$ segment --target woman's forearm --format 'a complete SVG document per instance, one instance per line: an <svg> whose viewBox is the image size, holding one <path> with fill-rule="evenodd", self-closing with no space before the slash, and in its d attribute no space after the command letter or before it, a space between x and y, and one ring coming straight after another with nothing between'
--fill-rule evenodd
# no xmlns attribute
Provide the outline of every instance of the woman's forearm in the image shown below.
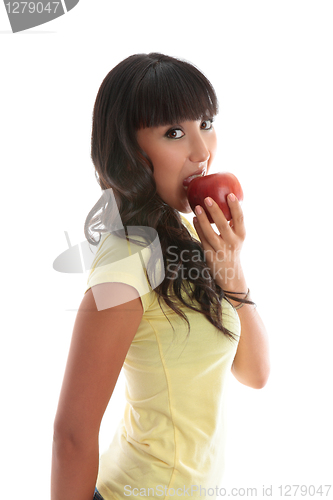
<svg viewBox="0 0 333 500"><path fill-rule="evenodd" d="M251 387L259 389L265 386L269 376L270 371L269 350L268 336L265 327L257 310L251 305L245 305L237 311L241 322L241 335L238 346L237 351L232 367L232 371L238 381Z"/></svg>
<svg viewBox="0 0 333 500"><path fill-rule="evenodd" d="M51 500L93 500L98 470L99 458L99 451L98 442L83 446L75 445L69 438L55 437L53 441L52 462L51 487Z"/></svg>
<svg viewBox="0 0 333 500"><path fill-rule="evenodd" d="M239 382L254 388L262 388L266 383L270 373L269 344L267 332L263 322L256 308L252 305L245 304L237 310L241 325L241 336L239 340L237 351L232 367L232 372ZM242 299L248 289L247 284L242 270L240 266L234 278L227 283L227 289L233 292L243 292ZM229 299L234 306L239 305L239 302Z"/></svg>

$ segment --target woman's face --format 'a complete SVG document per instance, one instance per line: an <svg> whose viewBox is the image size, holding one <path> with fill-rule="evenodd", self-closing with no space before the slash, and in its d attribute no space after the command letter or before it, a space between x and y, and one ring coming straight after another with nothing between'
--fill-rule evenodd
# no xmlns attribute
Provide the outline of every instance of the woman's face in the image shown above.
<svg viewBox="0 0 333 500"><path fill-rule="evenodd" d="M207 174L216 152L217 143L216 134L210 119L195 121L185 121L180 123L163 126L144 128L137 131L138 144L151 160L154 167L154 177L159 195L167 204L183 213L191 213L191 208L187 199L186 189L183 184L184 180L195 174Z"/></svg>

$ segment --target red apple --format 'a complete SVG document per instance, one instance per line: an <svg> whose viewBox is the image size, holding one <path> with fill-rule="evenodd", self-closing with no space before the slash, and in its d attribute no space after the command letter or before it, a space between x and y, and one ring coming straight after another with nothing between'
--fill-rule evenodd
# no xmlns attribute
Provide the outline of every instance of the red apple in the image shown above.
<svg viewBox="0 0 333 500"><path fill-rule="evenodd" d="M216 202L223 212L229 222L232 218L227 201L227 195L233 192L239 201L243 201L243 192L240 184L237 178L233 174L226 172L222 172L201 177L196 177L192 179L188 186L187 195L189 203L194 212L196 206L199 205L204 209L210 223L214 223L203 200L209 196Z"/></svg>

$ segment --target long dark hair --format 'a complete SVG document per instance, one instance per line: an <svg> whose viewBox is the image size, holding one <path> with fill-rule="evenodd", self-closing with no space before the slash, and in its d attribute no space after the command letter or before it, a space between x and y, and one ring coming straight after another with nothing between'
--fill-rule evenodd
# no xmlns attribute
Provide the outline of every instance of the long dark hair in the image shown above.
<svg viewBox="0 0 333 500"><path fill-rule="evenodd" d="M162 298L169 307L189 324L187 317L179 307L179 301L186 306L205 315L212 324L227 336L234 339L234 334L222 325L222 298L227 298L222 290L215 282L206 264L202 244L193 238L182 222L179 212L164 202L157 193L153 174L154 166L137 142L136 133L139 128L159 126L183 121L214 117L218 112L218 101L212 85L202 73L190 63L158 53L133 55L122 61L107 74L99 89L94 106L91 145L91 156L95 169L95 177L104 193L88 214L84 227L85 235L89 243L96 245L101 241L92 239L92 232L105 233L112 218L112 205L105 193L112 188L123 226L149 226L157 231L163 255L165 278L155 289L160 306ZM183 260L184 249L188 258ZM171 260L170 245L173 249Z"/></svg>

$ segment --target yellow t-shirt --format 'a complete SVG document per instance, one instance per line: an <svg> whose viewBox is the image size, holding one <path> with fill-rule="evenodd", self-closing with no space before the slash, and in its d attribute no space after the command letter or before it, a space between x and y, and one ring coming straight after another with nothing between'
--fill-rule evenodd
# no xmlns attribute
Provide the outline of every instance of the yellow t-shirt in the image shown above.
<svg viewBox="0 0 333 500"><path fill-rule="evenodd" d="M126 242L109 233L102 236L88 279L86 292L93 285L109 281L120 281L136 288L141 296L144 313L139 327L128 351L123 367L126 383L126 403L124 413L109 448L100 458L97 488L105 500L122 499L132 497L156 497L164 500L180 496L204 499L214 499L224 471L225 409L226 385L238 344L239 336L235 341L227 337L210 323L204 315L181 305L190 323L189 337L186 323L162 301L165 318L157 299L157 295L150 287L142 271L124 260ZM240 336L240 323L237 312L227 301L222 300L223 324L236 334ZM200 239L193 228L182 215L183 223L194 237ZM141 252L149 251L140 247ZM174 326L174 332L169 322Z"/></svg>

